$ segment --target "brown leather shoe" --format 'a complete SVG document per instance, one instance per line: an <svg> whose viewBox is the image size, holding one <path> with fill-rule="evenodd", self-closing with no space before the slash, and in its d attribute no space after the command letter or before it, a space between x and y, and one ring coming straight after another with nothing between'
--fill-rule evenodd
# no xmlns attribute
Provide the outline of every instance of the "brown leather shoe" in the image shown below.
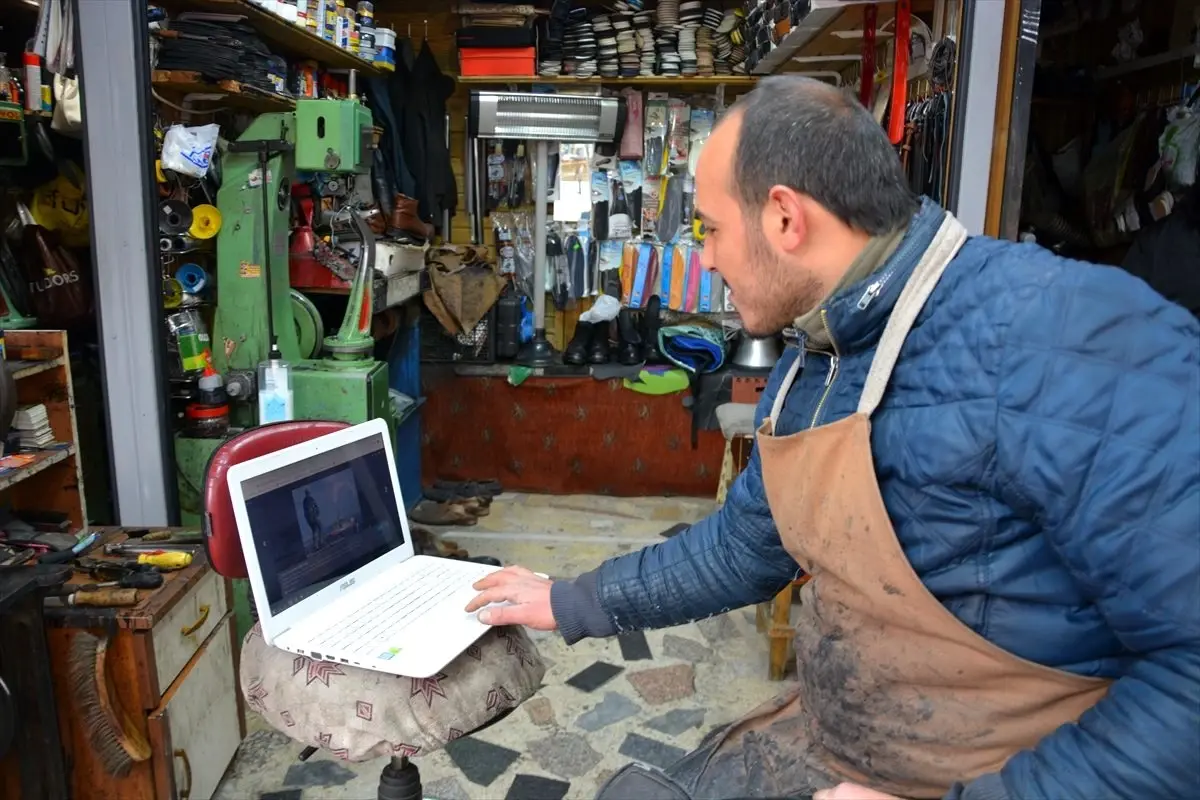
<svg viewBox="0 0 1200 800"><path fill-rule="evenodd" d="M414 199L401 194L397 193L393 201L394 206L391 218L391 228L430 241L434 235L434 229L432 225L420 219L419 214L418 202Z"/></svg>

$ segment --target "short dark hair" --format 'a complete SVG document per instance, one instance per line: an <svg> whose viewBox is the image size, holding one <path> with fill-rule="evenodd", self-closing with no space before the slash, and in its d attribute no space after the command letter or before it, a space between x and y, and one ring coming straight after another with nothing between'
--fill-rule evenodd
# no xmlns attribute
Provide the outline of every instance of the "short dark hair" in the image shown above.
<svg viewBox="0 0 1200 800"><path fill-rule="evenodd" d="M917 196L910 188L897 155L881 126L867 110L839 89L821 81L800 76L779 75L762 79L754 90L740 98L730 111L740 115L740 129L734 166L734 188L745 209L761 209L772 186L783 185L812 198L847 225L873 235L883 235L906 224L919 207Z"/></svg>

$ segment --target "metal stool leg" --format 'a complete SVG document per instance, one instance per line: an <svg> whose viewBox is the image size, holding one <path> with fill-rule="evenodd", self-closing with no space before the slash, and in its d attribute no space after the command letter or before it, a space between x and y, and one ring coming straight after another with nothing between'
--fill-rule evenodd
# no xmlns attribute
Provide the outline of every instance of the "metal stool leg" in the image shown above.
<svg viewBox="0 0 1200 800"><path fill-rule="evenodd" d="M407 757L393 756L388 765L384 767L381 774L378 791L378 800L423 800L423 790L418 768Z"/></svg>

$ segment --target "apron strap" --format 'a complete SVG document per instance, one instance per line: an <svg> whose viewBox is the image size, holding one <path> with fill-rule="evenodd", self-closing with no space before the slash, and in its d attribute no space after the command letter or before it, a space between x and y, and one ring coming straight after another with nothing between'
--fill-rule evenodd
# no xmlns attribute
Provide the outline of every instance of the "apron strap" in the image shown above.
<svg viewBox="0 0 1200 800"><path fill-rule="evenodd" d="M803 365L805 359L803 350L799 350L783 380L775 397L769 419L771 424L771 431L774 433L778 418L784 406L788 394L800 369Z"/></svg>
<svg viewBox="0 0 1200 800"><path fill-rule="evenodd" d="M915 321L947 267L967 240L967 229L948 211L941 226L904 287L890 316L875 353L858 406L858 413L870 416L878 408L891 377L902 347Z"/></svg>

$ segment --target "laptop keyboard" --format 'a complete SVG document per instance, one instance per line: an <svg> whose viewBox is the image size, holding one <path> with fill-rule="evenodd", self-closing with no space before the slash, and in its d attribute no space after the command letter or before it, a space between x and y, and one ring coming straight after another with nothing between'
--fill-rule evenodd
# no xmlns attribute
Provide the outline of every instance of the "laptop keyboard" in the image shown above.
<svg viewBox="0 0 1200 800"><path fill-rule="evenodd" d="M380 646L397 645L400 632L448 597L461 589L473 576L456 563L454 567L438 565L428 568L365 605L350 619L337 621L313 640L315 649L344 652L359 655L378 653Z"/></svg>

